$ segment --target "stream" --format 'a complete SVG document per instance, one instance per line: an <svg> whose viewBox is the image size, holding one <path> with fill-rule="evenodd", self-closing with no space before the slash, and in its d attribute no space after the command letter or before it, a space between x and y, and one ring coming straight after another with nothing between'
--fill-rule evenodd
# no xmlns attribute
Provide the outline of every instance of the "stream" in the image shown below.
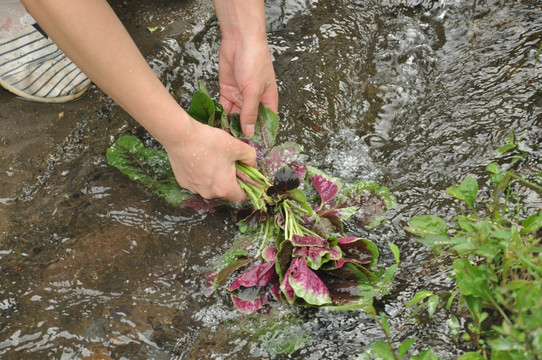
<svg viewBox="0 0 542 360"><path fill-rule="evenodd" d="M269 40L279 86L280 125L277 143L291 141L304 145L308 163L346 181L371 180L389 188L399 202L379 227L369 230L352 225L347 231L370 239L380 247L382 267L395 263L386 242L398 245L402 262L389 295L375 299L375 306L390 318L392 342L396 345L409 338L416 337L411 354L430 348L441 359L455 359L471 347L449 331L446 314L440 311L420 325L412 322L404 306L418 290L446 293L454 286L445 269L428 262L434 255L403 230L411 216L431 213L450 220L458 210L444 190L469 175L486 180L485 168L511 131L525 135L528 145L542 144L542 59L538 59L542 41L542 2L535 0L267 0L266 7ZM115 139L126 133L136 134L150 146L157 146L152 138L96 87L84 99L64 110L73 120L32 163L17 157L12 167L33 168L0 198L0 359L356 359L366 346L385 337L380 327L363 311L334 312L315 308L293 309L285 304L274 304L274 317L293 320L281 330L261 336L262 322L237 312L225 290L206 296L206 277L215 260L223 254L238 233L233 210L222 208L210 215L198 215L187 209L174 208L106 163L105 152ZM200 80L205 83L214 97L218 97L217 68L220 34L210 2L188 1L168 15L158 10L174 8L174 1L163 1L154 8L149 4L136 9L117 3L114 10L130 13L123 18L156 74L185 109ZM277 353L277 345L296 335L300 340L293 354ZM529 194L526 207L542 208L541 194ZM161 23L164 30L151 33L145 27ZM1 176L7 179L14 170L3 166ZM534 163L532 171L541 171L542 165Z"/></svg>

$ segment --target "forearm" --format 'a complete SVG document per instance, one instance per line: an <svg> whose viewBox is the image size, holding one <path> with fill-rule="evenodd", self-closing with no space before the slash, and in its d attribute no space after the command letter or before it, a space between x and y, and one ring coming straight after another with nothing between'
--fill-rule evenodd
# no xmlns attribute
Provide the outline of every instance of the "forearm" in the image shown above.
<svg viewBox="0 0 542 360"><path fill-rule="evenodd" d="M171 96L152 71L118 18L105 0L21 0L27 9L49 36L88 77L149 131L162 144L180 141L183 133L189 128L190 119Z"/></svg>
<svg viewBox="0 0 542 360"><path fill-rule="evenodd" d="M242 41L267 41L266 36L266 24L264 4L264 0L213 0L221 31L223 37L227 37Z"/></svg>

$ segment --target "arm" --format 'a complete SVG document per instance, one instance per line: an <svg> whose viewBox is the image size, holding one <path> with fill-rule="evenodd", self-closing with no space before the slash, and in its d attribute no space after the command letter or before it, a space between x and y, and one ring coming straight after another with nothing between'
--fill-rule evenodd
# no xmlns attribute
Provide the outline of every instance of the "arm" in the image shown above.
<svg viewBox="0 0 542 360"><path fill-rule="evenodd" d="M278 107L278 93L274 71L266 35L266 28L264 6L264 0L213 0L219 22L222 35L219 60L219 79L221 96L220 100L226 111L240 113L242 128L245 135L252 136L260 102L277 113Z"/></svg>
<svg viewBox="0 0 542 360"><path fill-rule="evenodd" d="M255 151L249 146L235 139L223 131L201 124L189 116L175 101L150 68L118 18L105 0L22 0L27 9L51 38L85 74L153 135L165 148L168 153L173 170L180 185L207 198L221 197L233 201L244 200L246 196L237 183L234 162L239 160L251 165L255 165Z"/></svg>

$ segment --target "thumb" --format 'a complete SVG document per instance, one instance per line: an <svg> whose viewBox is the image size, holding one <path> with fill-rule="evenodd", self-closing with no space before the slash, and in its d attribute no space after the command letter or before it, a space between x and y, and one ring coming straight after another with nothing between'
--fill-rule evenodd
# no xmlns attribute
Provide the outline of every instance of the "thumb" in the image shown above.
<svg viewBox="0 0 542 360"><path fill-rule="evenodd" d="M258 93L250 93L248 94L243 94L244 101L242 107L240 114L240 118L242 130L245 136L250 137L254 135L255 130L255 126L257 118L259 105L259 99L260 97Z"/></svg>
<svg viewBox="0 0 542 360"><path fill-rule="evenodd" d="M239 146L236 153L237 160L245 164L254 167L258 166L257 165L257 160L256 162L257 156L256 151L253 147L248 144L241 141L239 141Z"/></svg>

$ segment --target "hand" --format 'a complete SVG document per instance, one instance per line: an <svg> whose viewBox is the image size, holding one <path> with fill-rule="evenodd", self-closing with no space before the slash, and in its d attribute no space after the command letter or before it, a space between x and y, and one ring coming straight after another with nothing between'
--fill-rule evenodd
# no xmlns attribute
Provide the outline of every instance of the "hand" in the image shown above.
<svg viewBox="0 0 542 360"><path fill-rule="evenodd" d="M275 112L278 112L278 91L271 57L267 41L265 12L263 0L213 0L221 31L222 37L219 58L219 70L220 102L228 113L239 113L243 133L249 137L253 135L260 102Z"/></svg>
<svg viewBox="0 0 542 360"><path fill-rule="evenodd" d="M239 113L243 132L247 136L253 136L260 102L275 112L278 112L278 93L274 71L267 41L257 41L253 42L239 41L223 36L221 45L219 59L219 70L220 102L228 113Z"/></svg>
<svg viewBox="0 0 542 360"><path fill-rule="evenodd" d="M240 187L237 181L235 163L239 161L252 166L256 165L256 152L251 146L236 139L221 129L214 128L200 123L191 118L190 127L186 132L185 141L166 147L171 165L180 186L200 195L205 199L222 198L235 202L246 200L246 194Z"/></svg>

